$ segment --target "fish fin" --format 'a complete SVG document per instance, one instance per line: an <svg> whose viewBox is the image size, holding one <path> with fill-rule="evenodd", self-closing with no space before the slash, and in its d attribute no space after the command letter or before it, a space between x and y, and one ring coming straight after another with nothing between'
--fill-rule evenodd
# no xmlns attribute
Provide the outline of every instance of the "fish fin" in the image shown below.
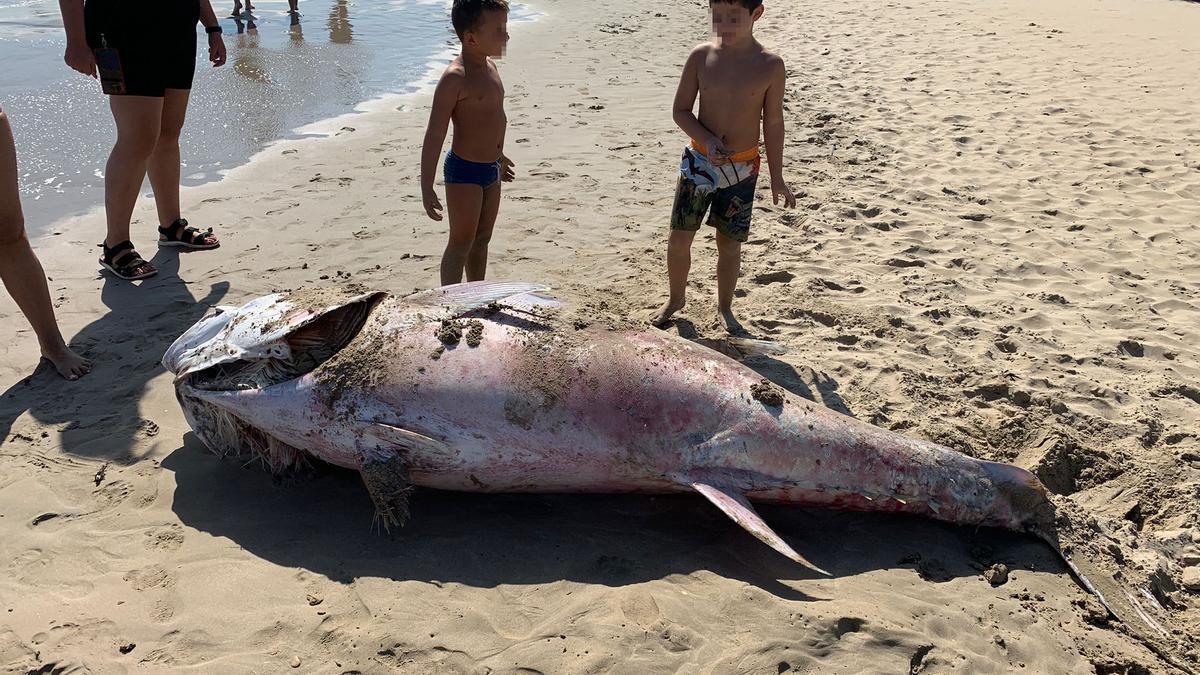
<svg viewBox="0 0 1200 675"><path fill-rule="evenodd" d="M790 559L827 576L833 576L806 559L795 551L765 523L742 493L732 488L711 483L697 482L690 482L691 486L715 505L744 529L769 546Z"/></svg>
<svg viewBox="0 0 1200 675"><path fill-rule="evenodd" d="M530 293L547 289L547 285L527 282L498 282L480 281L455 284L418 292L405 297L408 302L444 308L451 318L470 311L481 308L491 303L518 295Z"/></svg>
<svg viewBox="0 0 1200 675"><path fill-rule="evenodd" d="M395 453L385 457L372 456L365 459L360 468L360 474L376 509L374 522L387 532L393 526L402 526L408 521L410 513L408 501L412 489L406 465L402 458Z"/></svg>
<svg viewBox="0 0 1200 675"><path fill-rule="evenodd" d="M725 338L727 342L744 355L783 355L788 353L787 347L777 342L769 340L731 336L732 337Z"/></svg>
<svg viewBox="0 0 1200 675"><path fill-rule="evenodd" d="M403 526L409 518L408 498L412 490L406 459L407 454L413 451L433 452L443 456L453 451L447 444L419 433L381 422L368 422L364 430L362 443L363 459L360 468L360 473L376 508L375 522L387 532L393 526Z"/></svg>
<svg viewBox="0 0 1200 675"><path fill-rule="evenodd" d="M419 433L415 432L393 425L381 422L369 422L365 431L367 435L378 441L382 442L384 450L390 450L389 446L396 446L407 449L421 449L443 455L452 452L452 448L445 443ZM386 456L393 453L385 452ZM371 454L368 447L367 454Z"/></svg>

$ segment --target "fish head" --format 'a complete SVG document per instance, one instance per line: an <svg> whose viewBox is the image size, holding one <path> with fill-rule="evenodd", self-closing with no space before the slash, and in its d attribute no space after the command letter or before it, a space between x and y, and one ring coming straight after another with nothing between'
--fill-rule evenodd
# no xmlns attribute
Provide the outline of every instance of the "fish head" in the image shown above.
<svg viewBox="0 0 1200 675"><path fill-rule="evenodd" d="M219 307L199 321L176 340L163 356L163 365L175 375L176 394L192 429L209 448L220 454L239 454L256 449L276 469L295 462L297 439L321 428L320 416L313 414L320 406L310 386L309 374L346 347L362 330L387 294L382 292L356 294L334 289L268 295L236 307Z"/></svg>
<svg viewBox="0 0 1200 675"><path fill-rule="evenodd" d="M296 347L312 346L314 342L334 343L344 336L337 333L356 332L361 326L345 321L352 315L367 313L387 294L380 292L355 295L334 289L269 295L255 299L240 307L217 307L180 336L167 350L162 360L164 367L175 375L177 383L195 373L216 367L237 365L239 369L289 361Z"/></svg>
<svg viewBox="0 0 1200 675"><path fill-rule="evenodd" d="M1010 529L1042 535L1054 530L1055 508L1044 485L1034 474L1022 468L1009 464L985 461L981 461L984 470L995 489L995 497L990 512L990 523Z"/></svg>

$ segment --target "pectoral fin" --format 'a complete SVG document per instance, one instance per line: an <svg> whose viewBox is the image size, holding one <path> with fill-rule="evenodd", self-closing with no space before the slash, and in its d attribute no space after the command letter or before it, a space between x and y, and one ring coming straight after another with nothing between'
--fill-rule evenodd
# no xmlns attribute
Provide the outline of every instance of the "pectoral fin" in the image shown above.
<svg viewBox="0 0 1200 675"><path fill-rule="evenodd" d="M818 567L793 550L787 543L766 524L741 492L729 487L716 484L700 482L690 482L691 486L747 531L783 555L824 575L831 576L828 572Z"/></svg>
<svg viewBox="0 0 1200 675"><path fill-rule="evenodd" d="M403 526L408 519L409 513L408 501L412 490L408 470L408 458L414 454L442 454L453 452L448 445L430 437L395 426L377 422L368 422L365 426L360 447L362 454L360 473L376 508L376 523L381 525L384 530L389 530L391 526Z"/></svg>
<svg viewBox="0 0 1200 675"><path fill-rule="evenodd" d="M373 422L368 424L363 435L377 442L377 446L385 451L393 448L405 450L405 454L415 452L423 452L428 454L445 455L453 453L452 448L443 442L416 432L382 422Z"/></svg>

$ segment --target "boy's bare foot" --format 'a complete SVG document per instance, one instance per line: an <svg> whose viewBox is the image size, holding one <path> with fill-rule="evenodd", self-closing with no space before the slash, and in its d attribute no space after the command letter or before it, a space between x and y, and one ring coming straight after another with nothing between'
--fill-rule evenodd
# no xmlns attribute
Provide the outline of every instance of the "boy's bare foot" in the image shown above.
<svg viewBox="0 0 1200 675"><path fill-rule="evenodd" d="M652 314L648 320L649 325L659 328L663 328L667 324L674 314L684 307L685 301L674 301L668 300L659 310Z"/></svg>
<svg viewBox="0 0 1200 675"><path fill-rule="evenodd" d="M720 309L717 316L717 320L720 326L729 334L735 336L745 336L748 332L733 314L731 309Z"/></svg>
<svg viewBox="0 0 1200 675"><path fill-rule="evenodd" d="M76 354L65 345L48 349L42 348L42 356L52 363L62 377L70 381L76 380L90 372L92 367L90 361Z"/></svg>

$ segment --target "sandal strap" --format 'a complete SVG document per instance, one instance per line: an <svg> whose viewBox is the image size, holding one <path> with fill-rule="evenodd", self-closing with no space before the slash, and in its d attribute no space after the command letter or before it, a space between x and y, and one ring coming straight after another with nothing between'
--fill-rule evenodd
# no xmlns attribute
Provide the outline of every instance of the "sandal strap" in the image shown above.
<svg viewBox="0 0 1200 675"><path fill-rule="evenodd" d="M189 226L186 219L180 218L166 228L159 227L159 232L170 241L180 241L185 243L194 245L198 241L214 234L212 226L203 232L197 228Z"/></svg>
<svg viewBox="0 0 1200 675"><path fill-rule="evenodd" d="M121 252L134 249L133 243L129 240L126 240L117 244L112 247L108 247L103 241L98 246L103 249L104 257L111 262L116 255Z"/></svg>
<svg viewBox="0 0 1200 675"><path fill-rule="evenodd" d="M103 257L106 262L116 268L123 270L134 270L148 264L136 251L131 241L127 240L110 247L103 243L99 244L104 253ZM118 259L125 261L119 263Z"/></svg>

